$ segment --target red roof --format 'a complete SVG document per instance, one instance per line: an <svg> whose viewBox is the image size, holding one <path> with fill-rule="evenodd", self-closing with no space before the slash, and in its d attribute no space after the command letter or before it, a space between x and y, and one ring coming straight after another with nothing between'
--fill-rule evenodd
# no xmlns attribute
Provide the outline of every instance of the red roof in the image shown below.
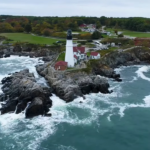
<svg viewBox="0 0 150 150"><path fill-rule="evenodd" d="M83 24L81 25L79 26L81 27L87 27L87 25Z"/></svg>
<svg viewBox="0 0 150 150"><path fill-rule="evenodd" d="M75 54L74 57L75 58L77 59L78 58Z"/></svg>
<svg viewBox="0 0 150 150"><path fill-rule="evenodd" d="M60 61L56 62L55 66L67 66L68 63L63 61Z"/></svg>
<svg viewBox="0 0 150 150"><path fill-rule="evenodd" d="M80 51L83 55L85 52L85 47L73 47L73 52L77 52Z"/></svg>
<svg viewBox="0 0 150 150"><path fill-rule="evenodd" d="M73 52L78 52L77 48L75 47L73 47Z"/></svg>
<svg viewBox="0 0 150 150"><path fill-rule="evenodd" d="M93 56L96 56L100 53L95 52L91 52L92 57Z"/></svg>

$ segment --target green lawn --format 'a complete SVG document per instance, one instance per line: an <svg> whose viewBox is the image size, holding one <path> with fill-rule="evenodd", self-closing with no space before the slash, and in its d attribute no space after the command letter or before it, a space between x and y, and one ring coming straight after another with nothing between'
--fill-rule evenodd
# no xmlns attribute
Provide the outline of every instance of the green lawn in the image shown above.
<svg viewBox="0 0 150 150"><path fill-rule="evenodd" d="M150 33L141 32L127 31L123 31L123 34L126 35L134 37L145 38L149 38L150 37Z"/></svg>
<svg viewBox="0 0 150 150"><path fill-rule="evenodd" d="M91 48L92 48L96 45L90 43L86 43L86 47Z"/></svg>
<svg viewBox="0 0 150 150"><path fill-rule="evenodd" d="M64 52L60 54L57 60L58 61L65 61L65 52Z"/></svg>
<svg viewBox="0 0 150 150"><path fill-rule="evenodd" d="M146 38L150 38L150 33L143 32L139 32L126 30L119 29L107 28L106 30L112 33L114 33L114 30L122 31L124 35L130 36L133 37Z"/></svg>
<svg viewBox="0 0 150 150"><path fill-rule="evenodd" d="M101 56L102 57L107 54L118 49L117 47L112 47L107 50L101 50L96 52L99 52Z"/></svg>
<svg viewBox="0 0 150 150"><path fill-rule="evenodd" d="M5 37L15 41L12 42L27 42L37 44L51 44L57 41L58 41L58 39L48 38L44 37L36 36L30 34L22 33L4 33L0 34L0 36L5 36Z"/></svg>
<svg viewBox="0 0 150 150"><path fill-rule="evenodd" d="M108 53L109 53L118 49L117 47L111 47L107 50L102 50L96 51L96 52L100 53L101 57L107 54ZM91 52L87 52L87 56L90 56Z"/></svg>

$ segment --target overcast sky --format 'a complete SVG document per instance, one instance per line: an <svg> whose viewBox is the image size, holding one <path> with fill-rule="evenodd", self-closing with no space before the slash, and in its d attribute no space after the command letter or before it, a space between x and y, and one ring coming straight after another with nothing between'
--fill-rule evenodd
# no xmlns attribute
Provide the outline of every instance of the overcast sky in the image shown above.
<svg viewBox="0 0 150 150"><path fill-rule="evenodd" d="M143 17L150 17L150 8L149 10L150 4L150 0L0 0L0 15L18 15L39 16L94 16L101 17L99 16L116 17L138 17L136 16Z"/></svg>

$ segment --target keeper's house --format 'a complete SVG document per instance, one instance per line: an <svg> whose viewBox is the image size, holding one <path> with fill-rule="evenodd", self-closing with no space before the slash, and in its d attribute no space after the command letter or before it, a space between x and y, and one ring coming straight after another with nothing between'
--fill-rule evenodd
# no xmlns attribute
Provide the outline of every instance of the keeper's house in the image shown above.
<svg viewBox="0 0 150 150"><path fill-rule="evenodd" d="M60 61L56 62L56 63L54 67L55 67L55 70L59 70L62 71L67 69L67 67L68 63L63 61Z"/></svg>

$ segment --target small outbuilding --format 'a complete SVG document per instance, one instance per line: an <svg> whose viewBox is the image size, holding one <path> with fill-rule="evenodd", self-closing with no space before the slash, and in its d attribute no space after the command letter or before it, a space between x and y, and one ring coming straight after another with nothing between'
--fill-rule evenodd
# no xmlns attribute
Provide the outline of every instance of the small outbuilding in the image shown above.
<svg viewBox="0 0 150 150"><path fill-rule="evenodd" d="M62 71L67 69L68 63L64 61L59 61L57 62L56 62L55 66L55 70L59 70Z"/></svg>
<svg viewBox="0 0 150 150"><path fill-rule="evenodd" d="M90 59L100 59L100 54L97 52L91 52L90 57Z"/></svg>

